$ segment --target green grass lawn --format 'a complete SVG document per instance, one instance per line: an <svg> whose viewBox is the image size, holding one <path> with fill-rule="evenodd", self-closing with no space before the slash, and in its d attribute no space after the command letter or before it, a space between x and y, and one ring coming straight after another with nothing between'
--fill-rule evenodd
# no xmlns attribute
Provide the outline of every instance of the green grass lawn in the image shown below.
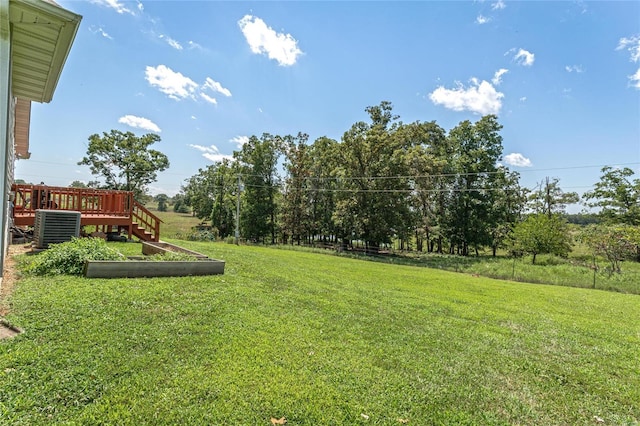
<svg viewBox="0 0 640 426"><path fill-rule="evenodd" d="M16 338L0 342L0 424L271 425L270 418L286 417L289 425L397 425L406 420L410 425L561 424L637 424L640 419L640 296L595 290L506 282L419 267L385 264L299 251L180 241L178 245L227 261L224 276L153 279L89 279L74 277L25 277L16 284L8 320L27 331Z"/></svg>

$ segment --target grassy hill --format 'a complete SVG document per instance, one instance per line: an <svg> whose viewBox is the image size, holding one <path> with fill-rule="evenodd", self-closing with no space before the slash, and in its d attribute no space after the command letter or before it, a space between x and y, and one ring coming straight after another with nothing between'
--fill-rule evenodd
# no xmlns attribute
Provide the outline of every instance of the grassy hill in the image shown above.
<svg viewBox="0 0 640 426"><path fill-rule="evenodd" d="M27 332L0 345L0 424L186 424L271 425L270 419L287 418L287 425L574 424L636 424L640 419L640 296L602 291L507 282L423 268L382 264L319 254L254 247L179 241L180 245L228 262L223 276L157 279L107 280L64 277L54 279L26 277L17 283L9 320Z"/></svg>

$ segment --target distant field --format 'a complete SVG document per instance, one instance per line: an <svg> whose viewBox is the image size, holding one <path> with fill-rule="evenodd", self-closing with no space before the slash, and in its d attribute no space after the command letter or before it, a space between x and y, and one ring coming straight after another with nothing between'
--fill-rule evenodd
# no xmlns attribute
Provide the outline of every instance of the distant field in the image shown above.
<svg viewBox="0 0 640 426"><path fill-rule="evenodd" d="M149 279L24 278L17 283L8 320L27 331L13 340L0 342L0 424L271 425L270 419L286 418L288 425L432 425L547 425L636 424L640 419L640 296L557 286L514 283L418 267L378 263L307 252L223 244L174 241L180 245L228 262L223 276Z"/></svg>
<svg viewBox="0 0 640 426"><path fill-rule="evenodd" d="M160 218L163 222L161 223L160 234L161 239L174 238L179 235L188 235L191 231L192 227L197 225L202 221L190 214L177 213L173 212L171 205L168 212L158 212L156 203L149 203L146 206L152 213Z"/></svg>

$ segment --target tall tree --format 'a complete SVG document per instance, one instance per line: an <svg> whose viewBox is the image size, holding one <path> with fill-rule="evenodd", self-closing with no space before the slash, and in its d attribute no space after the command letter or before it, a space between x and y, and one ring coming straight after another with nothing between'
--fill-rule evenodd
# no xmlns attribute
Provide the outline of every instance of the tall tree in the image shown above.
<svg viewBox="0 0 640 426"><path fill-rule="evenodd" d="M236 198L239 190L238 179L238 168L228 159L224 159L216 165L213 175L213 192L212 196L213 200L213 204L210 218L212 226L216 228L220 237L225 238L228 236L233 235L235 227L236 203Z"/></svg>
<svg viewBox="0 0 640 426"><path fill-rule="evenodd" d="M199 169L197 174L187 179L187 183L182 188L183 203L192 207L194 216L204 220L210 220L212 226L216 228L218 235L222 238L232 235L235 225L236 198L238 189L237 177L239 172L237 165L228 159L223 159L222 161L212 164L203 169Z"/></svg>
<svg viewBox="0 0 640 426"><path fill-rule="evenodd" d="M449 162L450 155L445 131L434 122L420 123L416 122L403 126L403 129L413 141L406 154L406 160L408 165L413 187L412 206L415 219L414 228L415 237L418 250L423 251L423 241L427 242L427 251L432 252L437 243L437 250L441 253L443 240L442 231L442 221L445 204Z"/></svg>
<svg viewBox="0 0 640 426"><path fill-rule="evenodd" d="M277 200L279 193L280 178L277 173L277 167L282 147L282 138L265 133L261 137L251 136L248 142L243 145L241 151L234 152L234 156L240 163L240 169L244 186L243 204L241 218L241 232L244 237L258 241L265 241L268 236L272 244L276 242L277 222Z"/></svg>
<svg viewBox="0 0 640 426"><path fill-rule="evenodd" d="M147 134L139 137L130 132L123 133L112 129L110 133L103 132L102 136L96 134L90 135L87 155L77 164L89 166L92 174L104 179L106 187L111 189L133 191L137 198L145 194L147 185L155 181L157 177L157 173L169 168L169 161L166 155L149 147L155 143L160 141L160 137L155 134Z"/></svg>
<svg viewBox="0 0 640 426"><path fill-rule="evenodd" d="M600 181L594 185L594 189L585 193L583 196L587 201L587 206L600 209L600 215L606 221L610 223L616 223L632 225L636 226L640 224L640 179L630 179L634 174L633 170L629 168L624 168L620 169L607 166L602 169L602 175Z"/></svg>
<svg viewBox="0 0 640 426"><path fill-rule="evenodd" d="M468 121L464 121L450 131L448 136L451 141L453 149L452 161L455 173L445 224L447 234L452 245L460 255L468 255L470 248L478 249L491 244L491 229L495 226L496 218L491 215L491 207L494 201L494 190L498 173L497 164L502 154L502 138L499 133L502 127L498 122L496 115L486 115L474 124Z"/></svg>
<svg viewBox="0 0 640 426"><path fill-rule="evenodd" d="M336 192L338 185L336 178L337 165L339 161L338 144L335 140L325 137L319 137L309 149L310 171L310 186L308 194L308 201L310 205L311 235L319 235L323 243L330 241L334 243L338 231L333 216L336 203Z"/></svg>
<svg viewBox="0 0 640 426"><path fill-rule="evenodd" d="M492 189L493 189L492 196L493 201L490 208L490 216L492 219L490 230L491 236L491 247L493 256L496 256L497 249L506 245L508 237L514 226L520 222L521 218L527 198L527 190L519 185L519 173L510 171L505 167L499 167L494 179Z"/></svg>
<svg viewBox="0 0 640 426"><path fill-rule="evenodd" d="M311 232L310 192L311 162L307 142L309 136L305 134L299 133L296 137L290 135L283 137L283 149L285 157L285 166L286 175L284 180L281 219L281 224L285 241L289 236L292 243L300 244L301 240Z"/></svg>
<svg viewBox="0 0 640 426"><path fill-rule="evenodd" d="M575 192L564 192L560 187L558 178L551 179L547 176L529 196L529 206L532 211L536 213L542 213L550 216L556 213L565 213L566 205L578 203L580 199L579 195Z"/></svg>
<svg viewBox="0 0 640 426"><path fill-rule="evenodd" d="M384 101L380 105L366 108L372 123L357 122L344 134L340 148L340 161L336 175L343 180L335 215L336 223L344 229L347 238L351 234L364 241L368 249L377 250L381 244L390 242L393 236L406 235L408 219L410 212L408 199L410 190L407 164L405 157L408 140L395 135L399 125L396 121L398 117L392 114L392 104Z"/></svg>
<svg viewBox="0 0 640 426"><path fill-rule="evenodd" d="M192 208L193 215L203 220L210 219L213 208L214 196L216 192L215 187L215 178L217 163L198 170L198 173L187 179L185 184L181 189L184 196L184 204Z"/></svg>
<svg viewBox="0 0 640 426"><path fill-rule="evenodd" d="M167 210L167 206L169 199L168 195L164 194L159 194L154 197L154 200L158 203L157 207L158 211L162 212L166 212Z"/></svg>

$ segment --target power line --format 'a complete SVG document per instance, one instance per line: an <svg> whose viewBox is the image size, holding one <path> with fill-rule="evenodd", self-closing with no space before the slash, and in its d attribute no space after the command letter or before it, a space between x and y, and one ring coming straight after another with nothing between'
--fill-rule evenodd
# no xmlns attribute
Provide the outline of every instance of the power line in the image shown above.
<svg viewBox="0 0 640 426"><path fill-rule="evenodd" d="M406 179L427 178L440 177L469 176L504 173L504 170L493 170L491 171L486 171L459 173L442 173L423 175L407 175L385 176L368 176L358 177L356 176L342 177L335 176L331 177L306 177L303 179L316 180L346 180L369 179L381 180L388 179ZM526 169L517 171L518 173L527 173L553 171L573 170L594 168L615 167L610 164L601 164L597 165L584 165L537 169ZM66 163L35 160L28 160L29 163L47 164L63 166L78 166L78 164L72 164ZM614 166L624 167L629 166L640 165L640 162L630 162L628 163L618 163ZM264 175L242 173L243 176L259 177ZM162 174L177 175L183 175L180 173L175 173L163 171ZM146 171L146 169L128 169L132 171ZM510 169L511 173L516 171Z"/></svg>

